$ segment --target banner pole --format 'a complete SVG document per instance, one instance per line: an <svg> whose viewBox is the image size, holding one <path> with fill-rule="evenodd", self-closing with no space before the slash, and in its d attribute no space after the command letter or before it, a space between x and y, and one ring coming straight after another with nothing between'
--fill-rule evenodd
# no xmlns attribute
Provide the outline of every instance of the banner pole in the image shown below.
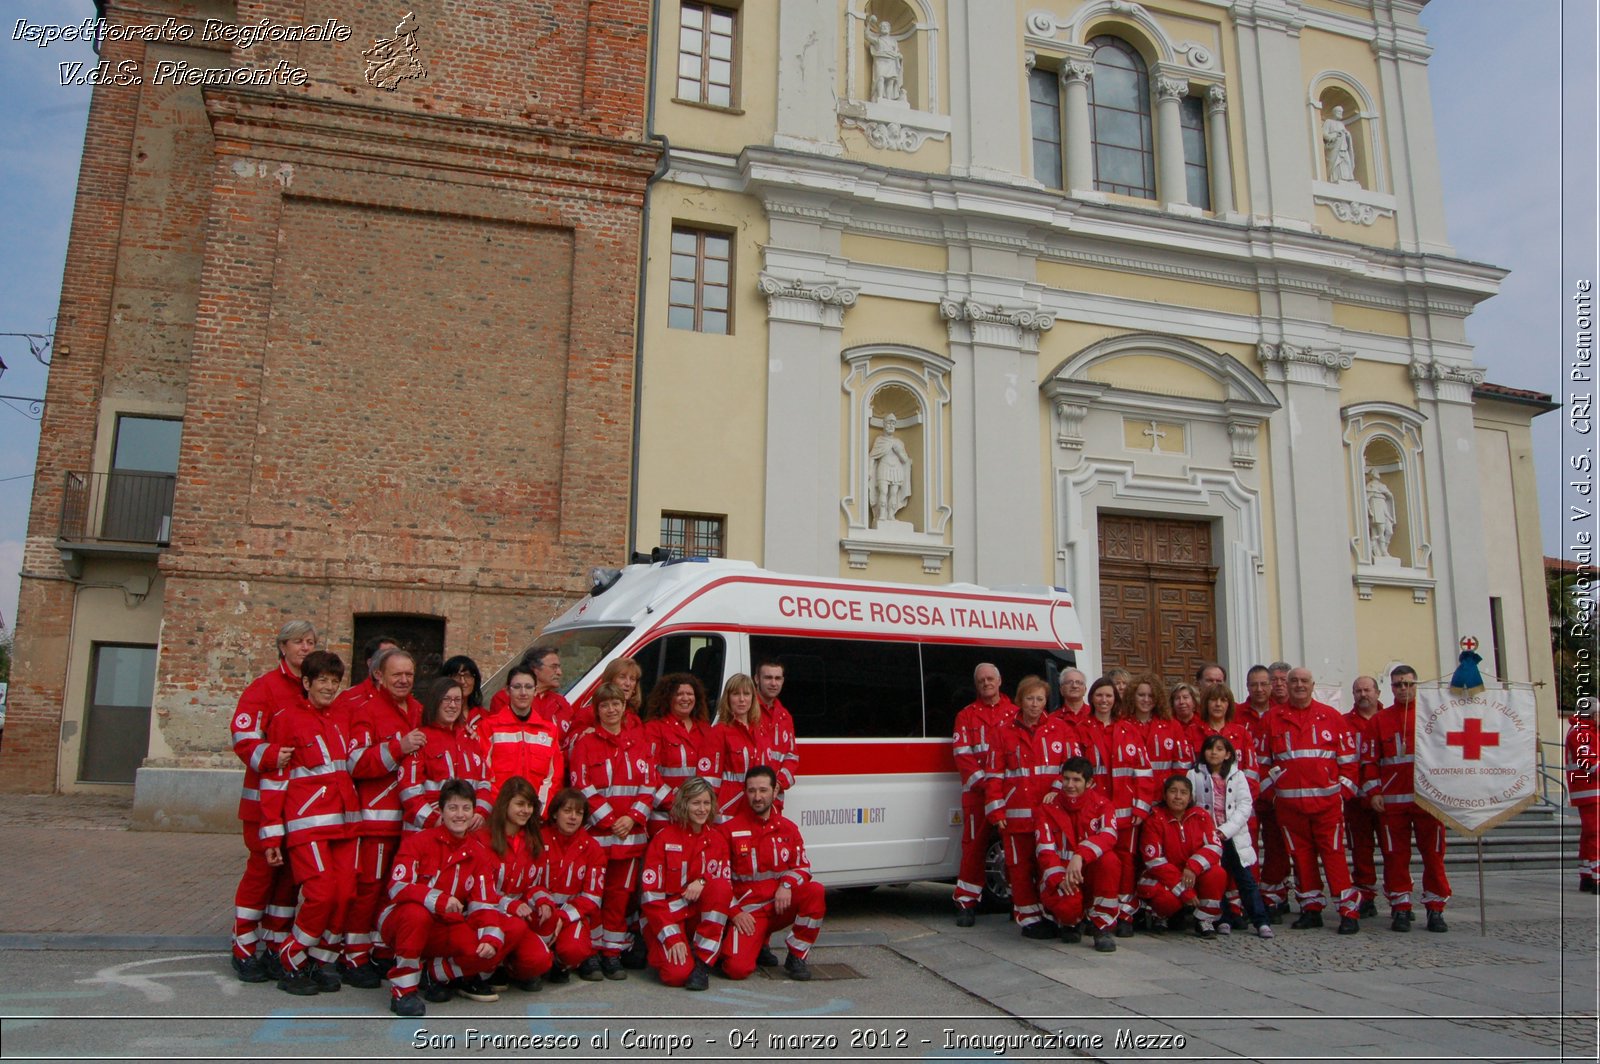
<svg viewBox="0 0 1600 1064"><path fill-rule="evenodd" d="M1484 844L1483 837L1480 833L1476 838L1478 883L1480 918L1480 937L1486 937L1487 928L1486 917L1486 901L1484 883Z"/></svg>

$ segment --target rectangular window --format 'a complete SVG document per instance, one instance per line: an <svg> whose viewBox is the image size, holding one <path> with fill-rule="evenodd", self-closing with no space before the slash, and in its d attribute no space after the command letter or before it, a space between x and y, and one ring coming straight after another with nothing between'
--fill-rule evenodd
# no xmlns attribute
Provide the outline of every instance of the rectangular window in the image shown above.
<svg viewBox="0 0 1600 1064"><path fill-rule="evenodd" d="M674 557L695 557L720 558L725 556L725 517L718 516L663 512L661 520L660 546L670 551Z"/></svg>
<svg viewBox="0 0 1600 1064"><path fill-rule="evenodd" d="M674 226L671 239L668 327L724 335L731 333L730 309L732 240L729 234Z"/></svg>
<svg viewBox="0 0 1600 1064"><path fill-rule="evenodd" d="M1060 89L1057 72L1036 67L1030 74L1029 79L1033 177L1049 188L1064 189Z"/></svg>
<svg viewBox="0 0 1600 1064"><path fill-rule="evenodd" d="M1188 96L1180 101L1180 123L1185 166L1187 201L1190 205L1207 210L1211 208L1204 122L1204 100L1198 96Z"/></svg>
<svg viewBox="0 0 1600 1064"><path fill-rule="evenodd" d="M919 647L913 643L750 635L752 661L777 660L784 665L785 681L781 699L794 716L797 735L808 738L924 738Z"/></svg>
<svg viewBox="0 0 1600 1064"><path fill-rule="evenodd" d="M726 108L733 108L735 10L702 3L683 2L680 7L680 28L678 46L677 99Z"/></svg>
<svg viewBox="0 0 1600 1064"><path fill-rule="evenodd" d="M97 644L92 648L89 704L85 717L79 776L80 782L133 784L137 769L147 755L157 647Z"/></svg>
<svg viewBox="0 0 1600 1064"><path fill-rule="evenodd" d="M116 421L111 472L106 477L101 537L108 540L163 544L169 543L176 472L178 468L182 428L181 420L119 414Z"/></svg>
<svg viewBox="0 0 1600 1064"><path fill-rule="evenodd" d="M1492 657L1495 678L1502 680L1506 678L1505 634L1504 627L1504 613L1502 597L1494 596L1489 599L1490 614Z"/></svg>

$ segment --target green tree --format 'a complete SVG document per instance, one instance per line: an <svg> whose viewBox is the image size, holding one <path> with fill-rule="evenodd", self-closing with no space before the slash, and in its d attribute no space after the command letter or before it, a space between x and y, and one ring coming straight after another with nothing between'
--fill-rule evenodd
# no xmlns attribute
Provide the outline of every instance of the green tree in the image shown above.
<svg viewBox="0 0 1600 1064"><path fill-rule="evenodd" d="M11 632L0 633L0 683L8 683L12 652L13 636Z"/></svg>
<svg viewBox="0 0 1600 1064"><path fill-rule="evenodd" d="M1553 571L1547 574L1547 594L1559 712L1571 713L1577 707L1580 697L1587 695L1592 699L1595 693L1595 615L1593 598L1585 599L1579 595L1577 573Z"/></svg>

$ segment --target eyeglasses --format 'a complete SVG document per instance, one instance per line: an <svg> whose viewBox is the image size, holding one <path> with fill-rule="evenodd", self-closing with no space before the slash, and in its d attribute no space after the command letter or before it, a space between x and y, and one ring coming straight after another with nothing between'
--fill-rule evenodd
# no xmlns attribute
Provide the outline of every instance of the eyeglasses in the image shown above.
<svg viewBox="0 0 1600 1064"><path fill-rule="evenodd" d="M461 695L454 696L449 696L445 697L440 700L440 705L450 705L454 704L459 705L464 701Z"/></svg>
<svg viewBox="0 0 1600 1064"><path fill-rule="evenodd" d="M536 670L545 670L559 667L559 660L541 663L534 666Z"/></svg>

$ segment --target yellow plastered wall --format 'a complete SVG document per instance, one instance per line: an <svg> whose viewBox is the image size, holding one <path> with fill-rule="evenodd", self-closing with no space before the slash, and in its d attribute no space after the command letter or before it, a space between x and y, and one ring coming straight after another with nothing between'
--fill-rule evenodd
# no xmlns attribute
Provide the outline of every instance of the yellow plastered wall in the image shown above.
<svg viewBox="0 0 1600 1064"><path fill-rule="evenodd" d="M1400 312L1336 302L1332 306L1332 324L1348 331L1398 337L1410 337L1410 323L1407 315Z"/></svg>
<svg viewBox="0 0 1600 1064"><path fill-rule="evenodd" d="M655 131L666 135L675 147L737 155L746 145L770 143L776 123L778 24L779 4L758 0L746 3L719 1L717 5L736 9L734 108L726 109L676 99L680 5L672 0L661 0L660 25L656 37L656 100Z"/></svg>
<svg viewBox="0 0 1600 1064"><path fill-rule="evenodd" d="M765 424L768 345L766 303L754 281L768 234L767 220L754 200L741 195L660 182L651 189L649 260L646 265L644 354L639 381L641 408L636 543L644 551L658 544L662 511L726 515L727 555L761 562L764 539L762 520L765 503ZM674 223L734 233L733 333L720 336L666 327L671 228Z"/></svg>
<svg viewBox="0 0 1600 1064"><path fill-rule="evenodd" d="M1408 366L1380 363L1357 358L1351 368L1341 375L1339 397L1340 407L1365 402L1382 401L1412 408L1416 408L1416 392L1409 376Z"/></svg>
<svg viewBox="0 0 1600 1064"><path fill-rule="evenodd" d="M921 270L942 275L948 268L948 247L942 244L928 244L911 241L870 236L846 232L840 237L840 255L853 262L879 264Z"/></svg>
<svg viewBox="0 0 1600 1064"><path fill-rule="evenodd" d="M1355 614L1358 669L1360 673L1379 676L1383 690L1387 693L1387 671L1392 663L1403 662L1414 666L1421 680L1426 681L1441 675L1435 636L1436 613L1431 593L1427 603L1417 603L1410 588L1374 587L1371 600L1355 600ZM1338 678L1347 686L1353 677Z"/></svg>
<svg viewBox="0 0 1600 1064"><path fill-rule="evenodd" d="M1260 313L1259 297L1254 290L1198 283L1184 280L1157 277L1152 274L1042 261L1036 267L1039 282L1064 292L1091 292L1149 303L1207 308L1223 312L1254 316Z"/></svg>

